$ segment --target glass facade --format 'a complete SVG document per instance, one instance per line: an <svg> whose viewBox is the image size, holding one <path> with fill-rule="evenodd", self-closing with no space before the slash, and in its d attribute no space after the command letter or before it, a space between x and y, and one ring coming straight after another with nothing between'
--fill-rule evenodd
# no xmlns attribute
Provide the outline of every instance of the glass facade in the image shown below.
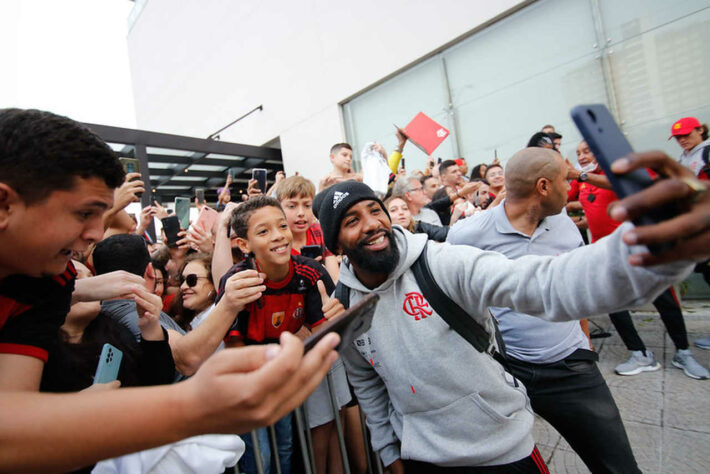
<svg viewBox="0 0 710 474"><path fill-rule="evenodd" d="M680 147L668 140L670 125L680 117L692 115L705 122L710 120L710 12L708 0L540 0L360 95L344 104L346 130L357 157L366 142L379 141L390 151L396 144L393 123L404 127L420 110L453 132L434 153L434 157L450 158L465 157L470 166L492 161L495 153L503 161L527 144L528 139L544 125L550 123L563 135L562 153L573 161L580 137L569 116L571 107L583 103L604 103L613 111L635 149L661 149L673 156L679 155ZM423 152L408 144L405 150L408 169L423 169L426 157Z"/></svg>

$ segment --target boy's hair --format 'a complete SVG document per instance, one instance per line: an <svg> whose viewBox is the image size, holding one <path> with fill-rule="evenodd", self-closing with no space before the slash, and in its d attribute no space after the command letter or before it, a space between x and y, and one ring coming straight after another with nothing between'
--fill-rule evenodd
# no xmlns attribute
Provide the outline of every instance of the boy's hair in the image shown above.
<svg viewBox="0 0 710 474"><path fill-rule="evenodd" d="M333 155L339 152L341 148L345 148L352 151L352 147L347 143L338 143L334 145L333 145L330 150L330 154Z"/></svg>
<svg viewBox="0 0 710 474"><path fill-rule="evenodd" d="M122 184L125 174L122 166L112 149L96 134L84 126L68 118L42 111L9 108L0 110L0 181L13 188L27 205L39 203L56 190L71 190L76 184L76 178L100 178L110 188L116 188Z"/></svg>
<svg viewBox="0 0 710 474"><path fill-rule="evenodd" d="M93 253L93 257L94 267L97 275L100 275L119 270L123 270L136 275L143 276L146 268L151 261L150 255L146 246L145 241L141 236L134 234L116 234L97 243Z"/></svg>
<svg viewBox="0 0 710 474"><path fill-rule="evenodd" d="M456 161L452 160L444 160L439 166L439 171L440 175L445 173L446 171L449 167L457 165Z"/></svg>
<svg viewBox="0 0 710 474"><path fill-rule="evenodd" d="M293 176L283 180L278 186L276 192L276 199L280 202L286 199L297 197L314 198L316 192L315 185L309 180L301 176Z"/></svg>
<svg viewBox="0 0 710 474"><path fill-rule="evenodd" d="M239 205L233 212L230 221L230 225L235 235L239 238L246 239L249 225L249 221L253 213L258 210L265 207L271 206L276 208L283 212L280 202L273 198L261 195L254 197Z"/></svg>

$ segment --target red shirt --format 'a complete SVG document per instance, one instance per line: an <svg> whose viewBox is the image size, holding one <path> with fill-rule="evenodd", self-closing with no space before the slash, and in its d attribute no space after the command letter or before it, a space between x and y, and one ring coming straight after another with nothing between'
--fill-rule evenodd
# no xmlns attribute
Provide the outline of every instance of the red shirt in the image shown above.
<svg viewBox="0 0 710 474"><path fill-rule="evenodd" d="M579 201L583 208L592 238L592 243L611 233L622 223L612 219L607 215L607 208L611 202L618 200L617 196L613 191L600 188L593 185L587 182L580 182L574 179L570 184L571 187L568 193L568 202Z"/></svg>
<svg viewBox="0 0 710 474"><path fill-rule="evenodd" d="M317 245L321 246L323 258L334 255L326 247L324 241L321 227L318 222L314 222L306 231L306 245ZM300 251L299 251L292 247L291 252L292 255L300 255Z"/></svg>

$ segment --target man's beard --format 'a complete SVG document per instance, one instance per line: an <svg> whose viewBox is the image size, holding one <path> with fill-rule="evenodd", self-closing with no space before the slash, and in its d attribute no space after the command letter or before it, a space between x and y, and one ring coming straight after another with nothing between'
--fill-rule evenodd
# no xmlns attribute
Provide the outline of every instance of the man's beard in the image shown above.
<svg viewBox="0 0 710 474"><path fill-rule="evenodd" d="M392 232L387 230L380 229L369 233L353 247L347 247L343 249L350 261L357 267L366 272L376 274L389 274L393 272L397 265L400 257L397 245ZM375 252L367 250L365 243L375 235L382 232L388 238L389 244L388 248Z"/></svg>

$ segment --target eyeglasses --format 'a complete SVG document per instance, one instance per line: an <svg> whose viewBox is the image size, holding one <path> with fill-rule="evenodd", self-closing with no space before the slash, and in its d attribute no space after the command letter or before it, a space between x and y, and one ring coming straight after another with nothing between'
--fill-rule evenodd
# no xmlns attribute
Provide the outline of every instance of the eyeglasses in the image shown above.
<svg viewBox="0 0 710 474"><path fill-rule="evenodd" d="M182 277L182 282L186 283L189 287L195 287L197 284L199 279L210 279L207 277L203 276L199 276L195 274L189 274Z"/></svg>

